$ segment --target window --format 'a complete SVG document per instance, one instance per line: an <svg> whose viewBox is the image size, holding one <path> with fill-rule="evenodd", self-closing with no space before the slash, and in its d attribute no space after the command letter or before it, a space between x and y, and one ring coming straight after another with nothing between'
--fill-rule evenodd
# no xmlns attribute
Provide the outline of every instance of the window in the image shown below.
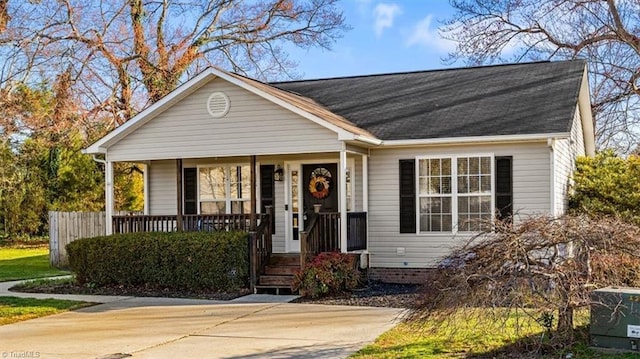
<svg viewBox="0 0 640 359"><path fill-rule="evenodd" d="M203 167L199 168L199 201L201 214L223 214L230 213L235 214L250 213L250 166L246 165L220 165L222 166Z"/></svg>
<svg viewBox="0 0 640 359"><path fill-rule="evenodd" d="M493 169L492 165L493 160L491 156L461 156L446 158L428 158L418 159L418 212L419 232L424 233L464 231L480 231L492 218L493 183L492 178Z"/></svg>

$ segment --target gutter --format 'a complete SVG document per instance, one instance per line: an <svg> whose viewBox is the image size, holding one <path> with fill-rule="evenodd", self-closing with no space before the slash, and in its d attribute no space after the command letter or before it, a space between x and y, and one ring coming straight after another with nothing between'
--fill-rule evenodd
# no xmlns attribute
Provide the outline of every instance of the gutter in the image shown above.
<svg viewBox="0 0 640 359"><path fill-rule="evenodd" d="M559 139L570 138L570 132L563 132L561 133L556 133L529 135L509 135L487 136L459 137L454 137L427 139L397 140L393 140L383 141L382 146L387 147L400 147L407 146L430 145L461 144L497 143L496 142L502 143L509 142L531 142L546 141L550 139Z"/></svg>

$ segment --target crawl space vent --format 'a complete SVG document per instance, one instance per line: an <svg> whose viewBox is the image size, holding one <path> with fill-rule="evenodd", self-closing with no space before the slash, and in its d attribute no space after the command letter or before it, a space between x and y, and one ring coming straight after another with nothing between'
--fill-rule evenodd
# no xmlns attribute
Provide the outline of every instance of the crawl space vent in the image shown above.
<svg viewBox="0 0 640 359"><path fill-rule="evenodd" d="M207 107L209 114L215 118L220 118L224 116L229 112L230 104L228 96L222 92L213 92L209 97L207 103Z"/></svg>

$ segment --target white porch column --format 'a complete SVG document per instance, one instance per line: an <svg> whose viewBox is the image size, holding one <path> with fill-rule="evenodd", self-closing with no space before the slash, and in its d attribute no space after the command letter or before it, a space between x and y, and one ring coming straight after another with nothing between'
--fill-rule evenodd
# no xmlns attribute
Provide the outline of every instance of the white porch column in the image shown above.
<svg viewBox="0 0 640 359"><path fill-rule="evenodd" d="M340 196L339 200L340 216L340 245L342 254L347 252L347 185L346 181L347 163L347 158L346 145L343 141L342 146L340 154L340 163L339 161L340 168L339 172Z"/></svg>
<svg viewBox="0 0 640 359"><path fill-rule="evenodd" d="M368 156L364 154L362 156L362 211L368 212L368 200L369 202L368 193Z"/></svg>
<svg viewBox="0 0 640 359"><path fill-rule="evenodd" d="M368 186L368 155L363 154L362 157L362 211L366 213L366 249L369 250L369 217L370 219L368 208L369 195Z"/></svg>
<svg viewBox="0 0 640 359"><path fill-rule="evenodd" d="M149 191L150 185L149 187L150 172L149 174L150 168L150 163L147 163L143 164L143 197L144 195L143 214L145 215L149 215L149 207L150 195Z"/></svg>
<svg viewBox="0 0 640 359"><path fill-rule="evenodd" d="M107 159L105 166L105 204L106 226L106 235L111 235L113 228L112 220L114 208L114 200L113 169L113 162Z"/></svg>

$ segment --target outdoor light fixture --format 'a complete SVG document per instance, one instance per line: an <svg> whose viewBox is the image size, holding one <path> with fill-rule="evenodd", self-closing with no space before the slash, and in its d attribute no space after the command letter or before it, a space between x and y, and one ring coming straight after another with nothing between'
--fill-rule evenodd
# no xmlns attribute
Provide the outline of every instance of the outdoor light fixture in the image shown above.
<svg viewBox="0 0 640 359"><path fill-rule="evenodd" d="M283 169L280 165L276 165L274 172L274 180L277 181L283 181L284 177L284 173Z"/></svg>

